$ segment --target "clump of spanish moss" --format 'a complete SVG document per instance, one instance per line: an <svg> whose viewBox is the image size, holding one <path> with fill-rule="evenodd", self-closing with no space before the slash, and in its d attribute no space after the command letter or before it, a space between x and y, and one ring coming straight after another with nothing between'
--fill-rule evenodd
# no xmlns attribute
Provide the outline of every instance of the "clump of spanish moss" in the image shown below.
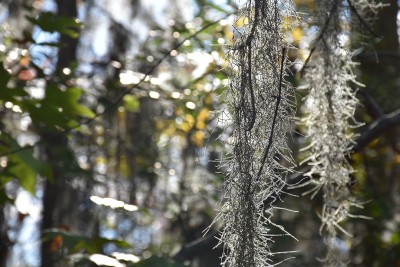
<svg viewBox="0 0 400 267"><path fill-rule="evenodd" d="M355 96L355 90L350 86L363 86L356 82L353 70L356 63L352 61L353 53L351 52L350 35L349 29L359 29L364 28L364 32L372 32L368 25L372 19L366 14L374 14L379 6L371 1L340 1L322 0L316 2L317 22L320 31L314 43L311 58L306 67L305 78L309 88L309 93L306 99L307 115L304 121L307 128L307 136L310 142L308 148L310 156L306 160L311 167L308 174L311 178L308 183L313 185L311 191L313 197L321 190L323 194L323 207L320 215L321 223L320 231L324 238L327 251L326 255L323 259L324 265L329 267L346 266L346 260L342 257L338 244L338 238L340 234L351 235L341 224L349 217L355 216L349 212L352 207L363 207L351 193L351 175L354 171L348 161L348 156L355 138L352 129L358 125L354 118L354 114L359 101ZM352 17L348 17L349 13Z"/></svg>
<svg viewBox="0 0 400 267"><path fill-rule="evenodd" d="M273 237L270 233L271 227L278 227L285 235L290 235L280 226L273 223L274 204L278 199L285 184L285 179L293 163L286 141L288 134L292 129L291 125L293 114L291 102L293 93L290 85L285 81L288 65L286 58L288 47L284 40L283 20L290 21L296 16L291 1L267 0L248 0L241 6L237 15L237 27L235 27L233 44L229 48L228 55L233 72L227 94L226 112L233 127L233 132L227 145L231 148L229 157L226 162L227 174L224 185L223 207L216 219L223 223L220 240L224 247L221 266L237 267L274 266L273 256L278 252L271 251L270 246Z"/></svg>

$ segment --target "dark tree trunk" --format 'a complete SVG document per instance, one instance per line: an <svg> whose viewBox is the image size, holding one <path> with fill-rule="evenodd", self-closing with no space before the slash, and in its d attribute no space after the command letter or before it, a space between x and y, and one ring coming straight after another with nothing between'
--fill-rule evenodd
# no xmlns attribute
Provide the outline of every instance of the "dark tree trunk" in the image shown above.
<svg viewBox="0 0 400 267"><path fill-rule="evenodd" d="M6 264L10 247L11 247L11 243L8 237L7 224L4 217L4 212L5 211L1 210L0 215L0 266L6 266Z"/></svg>
<svg viewBox="0 0 400 267"><path fill-rule="evenodd" d="M399 54L399 38L396 25L398 8L396 0L384 1L390 4L390 6L384 7L379 14L373 30L382 39L372 47L371 51L360 57L362 73L361 82L369 86L365 88L365 89L379 105L383 109L385 113L389 113L397 109L400 105L400 90L397 88L400 81L399 73L400 71L398 58L394 57L393 54Z"/></svg>
<svg viewBox="0 0 400 267"><path fill-rule="evenodd" d="M374 199L374 203L379 203L379 207L386 207L376 213L376 208L370 203L364 206L374 217L374 221L356 222L361 226L357 226L358 231L354 236L360 240L351 250L352 266L361 266L365 267L376 266L398 266L399 262L398 257L399 246L385 245L380 235L386 230L384 222L389 220L397 211L400 177L395 165L387 164L392 161L391 156L399 142L399 128L394 127L385 132L385 138L379 138L381 149L373 148L379 153L374 157L368 156L370 152L363 152L364 164L367 172L365 184L361 190L366 198ZM382 38L370 51L360 55L361 67L361 82L368 86L359 90L367 91L367 97L371 97L378 104L364 105L370 115L376 113L375 117L398 109L400 105L399 75L400 71L398 58L399 48L399 39L396 22L399 9L396 0L381 1L390 4L379 12L373 31Z"/></svg>
<svg viewBox="0 0 400 267"><path fill-rule="evenodd" d="M78 203L79 199L77 194L73 189L68 182L67 170L68 168L67 164L71 163L71 153L68 148L68 141L66 135L59 135L55 138L53 137L56 132L43 131L40 135L43 140L47 140L43 152L44 157L51 166L53 170L54 180L50 181L46 180L44 188L43 205L43 213L41 229L42 232L48 229L55 228L62 230L73 230L77 224ZM58 59L56 72L60 72L63 68L68 67L76 60L76 51L78 40L62 35L60 39L61 47L58 53ZM59 249L52 240L50 240L41 244L41 267L52 267L59 266L58 259L58 253ZM57 0L58 10L58 15L68 17L77 17L77 6L76 1Z"/></svg>
<svg viewBox="0 0 400 267"><path fill-rule="evenodd" d="M63 136L56 139L54 138L50 139L49 137L53 133L42 133L40 138L51 140L46 146L43 152L46 155L47 161L52 166L54 178L53 181L46 180L45 184L43 200L43 213L41 229L43 231L54 228L67 231L75 230L77 223L78 205L79 197L75 191L71 187L68 182L68 178L66 174L68 168L66 165L71 160L68 160L70 153L67 147L67 139ZM59 266L57 262L59 255L59 248L53 240L48 240L50 241L42 243L41 251L42 267L48 267Z"/></svg>
<svg viewBox="0 0 400 267"><path fill-rule="evenodd" d="M69 37L65 35L61 35L60 42L63 45L59 51L58 55L57 70L61 70L66 67L69 67L71 63L76 60L76 54L78 39L74 39ZM57 0L58 11L58 15L68 17L77 18L77 6L76 1L70 0Z"/></svg>

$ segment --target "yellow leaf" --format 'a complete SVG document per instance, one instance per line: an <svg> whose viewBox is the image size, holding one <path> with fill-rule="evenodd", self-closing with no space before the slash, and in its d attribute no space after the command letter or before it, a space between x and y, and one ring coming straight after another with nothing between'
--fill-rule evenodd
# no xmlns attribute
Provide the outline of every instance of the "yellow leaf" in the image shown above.
<svg viewBox="0 0 400 267"><path fill-rule="evenodd" d="M205 122L203 121L197 121L196 124L196 128L200 130L204 129L206 126Z"/></svg>
<svg viewBox="0 0 400 267"><path fill-rule="evenodd" d="M236 24L236 27L243 27L245 25L249 24L249 21L248 17L240 17L242 18L238 18L235 24Z"/></svg>
<svg viewBox="0 0 400 267"><path fill-rule="evenodd" d="M168 124L164 121L160 120L157 120L155 123L157 129L161 130L162 129L166 128Z"/></svg>
<svg viewBox="0 0 400 267"><path fill-rule="evenodd" d="M362 154L360 153L354 153L351 155L351 159L355 162L358 163L362 162L363 158Z"/></svg>
<svg viewBox="0 0 400 267"><path fill-rule="evenodd" d="M195 120L193 116L189 114L186 114L184 120L189 126L189 127L193 127L195 123Z"/></svg>
<svg viewBox="0 0 400 267"><path fill-rule="evenodd" d="M204 99L204 104L209 105L213 104L212 103L212 98L210 94L208 94Z"/></svg>
<svg viewBox="0 0 400 267"><path fill-rule="evenodd" d="M196 131L192 136L192 140L193 144L197 146L198 147L202 147L204 144L204 135L203 131Z"/></svg>
<svg viewBox="0 0 400 267"><path fill-rule="evenodd" d="M130 174L130 169L126 156L121 156L119 159L119 171L124 177L128 177ZM138 160L138 158L135 159Z"/></svg>
<svg viewBox="0 0 400 267"><path fill-rule="evenodd" d="M301 28L297 27L293 28L291 33L294 40L294 43L297 44L298 44L301 39L303 36L303 32Z"/></svg>
<svg viewBox="0 0 400 267"><path fill-rule="evenodd" d="M291 17L287 16L285 17L283 17L282 24L282 29L285 31L290 29L292 24L292 20Z"/></svg>
<svg viewBox="0 0 400 267"><path fill-rule="evenodd" d="M196 127L197 129L201 130L205 128L206 126L206 122L208 118L209 114L209 110L206 108L202 108L198 114L197 118Z"/></svg>
<svg viewBox="0 0 400 267"><path fill-rule="evenodd" d="M231 45L233 42L233 38L234 36L232 31L227 27L225 27L224 30L225 37Z"/></svg>
<svg viewBox="0 0 400 267"><path fill-rule="evenodd" d="M164 132L165 135L170 137L174 135L176 131L176 129L174 124L170 124Z"/></svg>
<svg viewBox="0 0 400 267"><path fill-rule="evenodd" d="M204 121L208 119L209 113L209 109L206 108L202 108L199 113L197 118L199 119L197 120L200 120Z"/></svg>
<svg viewBox="0 0 400 267"><path fill-rule="evenodd" d="M96 163L99 164L107 164L107 159L104 157L97 157L96 159Z"/></svg>
<svg viewBox="0 0 400 267"><path fill-rule="evenodd" d="M379 142L379 138L375 138L377 139L372 140L368 145L369 148L373 148L377 146Z"/></svg>
<svg viewBox="0 0 400 267"><path fill-rule="evenodd" d="M175 115L178 116L180 116L184 113L182 108L178 107L177 107L175 111Z"/></svg>
<svg viewBox="0 0 400 267"><path fill-rule="evenodd" d="M400 154L398 154L400 153L396 154L395 161L396 164L400 164Z"/></svg>

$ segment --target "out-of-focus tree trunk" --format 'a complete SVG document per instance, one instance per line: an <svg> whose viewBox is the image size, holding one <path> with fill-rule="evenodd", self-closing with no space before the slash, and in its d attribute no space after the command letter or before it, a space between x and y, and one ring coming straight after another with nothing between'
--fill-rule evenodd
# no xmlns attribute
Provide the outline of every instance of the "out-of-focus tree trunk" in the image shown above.
<svg viewBox="0 0 400 267"><path fill-rule="evenodd" d="M384 1L391 5L381 9L375 24L373 30L381 39L378 43L373 45L372 52L368 52L366 57L361 56L360 60L362 64L361 67L362 71L361 82L368 85L365 89L378 103L382 107L386 113L390 113L400 106L400 90L398 89L400 81L399 72L399 59L391 55L399 52L399 37L397 33L397 14L399 9L396 0L390 0L388 1Z"/></svg>
<svg viewBox="0 0 400 267"><path fill-rule="evenodd" d="M67 142L65 137L56 138L52 138L43 151L47 159L47 161L53 168L54 181L46 181L45 184L43 202L43 211L42 224L41 226L42 232L47 229L56 228L63 230L74 230L78 220L78 204L79 199L77 195L68 183L68 178L65 174L66 164L69 161L65 159L68 153ZM41 251L42 267L48 267L59 266L56 261L56 252L58 248L51 241L42 243ZM42 133L41 138L49 137L51 134Z"/></svg>
<svg viewBox="0 0 400 267"><path fill-rule="evenodd" d="M9 252L12 244L10 242L8 235L7 222L5 218L6 206L5 204L1 205L0 214L0 266L6 266L6 264ZM4 114L1 110L0 115L0 131L4 131L5 126L4 128L3 120ZM0 195L1 199L2 198L5 197Z"/></svg>
<svg viewBox="0 0 400 267"><path fill-rule="evenodd" d="M10 243L10 241L8 237L7 228L6 226L7 224L4 217L4 213L2 209L0 212L0 266L6 266L6 263L8 255Z"/></svg>
<svg viewBox="0 0 400 267"><path fill-rule="evenodd" d="M40 134L41 138L46 141L44 151L43 149L44 156L48 163L52 165L54 181L45 181L43 201L43 212L41 228L42 232L47 229L56 228L64 230L75 230L76 222L80 219L77 217L78 211L78 197L68 182L69 177L66 176L66 171L69 160L67 159L69 154L67 137L63 135L58 135L56 139L52 137L56 133L47 131ZM58 53L58 58L56 72L60 72L64 68L69 67L71 63L76 60L76 50L78 40L62 35L60 39L61 47ZM42 243L41 250L41 267L53 267L58 266L56 248L50 239L50 241ZM61 16L70 17L77 17L77 6L76 1L69 1L57 0L58 10L57 14Z"/></svg>
<svg viewBox="0 0 400 267"><path fill-rule="evenodd" d="M76 60L76 52L78 43L78 39L71 38L65 35L61 35L60 42L63 45L59 51L58 55L57 70L61 70L66 67L69 67L70 64ZM76 1L72 0L64 1L66 0L57 0L58 11L58 15L75 18L77 17L77 5Z"/></svg>
<svg viewBox="0 0 400 267"><path fill-rule="evenodd" d="M374 221L359 221L358 232L354 235L361 240L352 249L352 266L398 266L398 246L384 242L381 236L386 230L385 223L390 222L398 213L400 180L399 171L394 158L400 149L399 128L394 127L385 133L379 140L380 150L376 149L377 155L373 156L366 150L362 152L367 173L365 184L361 190L378 204L367 204L366 208L374 215ZM382 39L373 47L373 51L360 56L361 66L361 82L368 86L359 90L365 90L377 103L382 110L374 111L367 104L365 107L370 115L382 111L387 114L400 107L400 79L399 74L400 70L398 57L392 56L400 52L398 31L396 22L399 9L396 0L382 1L391 5L379 11L377 22L376 20L373 30ZM382 248L384 243L385 249Z"/></svg>
<svg viewBox="0 0 400 267"><path fill-rule="evenodd" d="M126 152L129 158L129 164L132 171L130 185L131 186L130 193L131 191L130 200L131 202L137 204L137 192L146 192L146 195L144 203L151 204L153 195L152 190L156 182L156 177L152 169L157 156L157 148L153 134L154 134L155 123L154 119L157 108L157 102L153 101L150 99L145 99L141 101L141 107L140 112L127 114L127 130L130 137L128 141L130 146L126 147Z"/></svg>
<svg viewBox="0 0 400 267"><path fill-rule="evenodd" d="M31 4L31 1L23 0L14 0L12 1L7 1L9 2L8 6L9 14L9 22L13 30L12 32L13 38L17 39L21 41L24 39L24 32L28 32L32 30L33 26L33 25L24 17L28 15L31 16L34 14L30 14L24 7L24 5L30 6L28 5Z"/></svg>

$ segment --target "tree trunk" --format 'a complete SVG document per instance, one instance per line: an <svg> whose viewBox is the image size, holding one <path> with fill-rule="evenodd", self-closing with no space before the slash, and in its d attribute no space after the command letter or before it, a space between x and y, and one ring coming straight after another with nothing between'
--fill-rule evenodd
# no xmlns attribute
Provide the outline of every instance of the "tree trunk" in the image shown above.
<svg viewBox="0 0 400 267"><path fill-rule="evenodd" d="M11 243L8 237L7 225L6 221L4 217L4 211L3 208L0 212L0 266L6 266L6 264Z"/></svg>
<svg viewBox="0 0 400 267"><path fill-rule="evenodd" d="M58 55L57 70L59 71L66 67L69 67L71 63L76 60L76 54L78 39L74 39L69 37L65 35L61 35L60 42L62 46L59 51ZM77 16L77 6L76 1L68 0L69 1L61 0L57 0L58 12L57 14L61 16L76 18Z"/></svg>
<svg viewBox="0 0 400 267"><path fill-rule="evenodd" d="M43 140L47 140L43 150L44 156L53 169L54 181L46 180L44 187L43 206L43 213L41 229L42 232L48 229L55 228L68 231L73 230L77 224L78 204L79 199L76 193L68 182L67 172L69 160L71 153L68 148L68 141L66 135L60 135L55 138L53 137L56 132L43 131L40 135ZM75 61L76 57L76 51L78 40L61 34L60 41L62 45L58 53L58 58L56 72L60 72L64 68L69 67L71 63ZM60 256L56 252L60 250L54 240L50 240L42 243L41 250L41 267L51 267L60 266L56 259ZM77 17L77 6L76 1L69 1L57 0L58 10L57 15L68 17Z"/></svg>
<svg viewBox="0 0 400 267"><path fill-rule="evenodd" d="M391 54L399 53L399 38L396 25L398 8L396 0L389 0L388 2L390 6L382 8L378 15L378 18L374 26L374 31L381 39L378 43L371 48L372 52L368 52L365 56L360 56L362 74L361 78L361 82L368 85L365 89L379 105L385 113L389 113L397 109L400 105L400 90L398 90L398 84L400 83L399 70L399 60Z"/></svg>

